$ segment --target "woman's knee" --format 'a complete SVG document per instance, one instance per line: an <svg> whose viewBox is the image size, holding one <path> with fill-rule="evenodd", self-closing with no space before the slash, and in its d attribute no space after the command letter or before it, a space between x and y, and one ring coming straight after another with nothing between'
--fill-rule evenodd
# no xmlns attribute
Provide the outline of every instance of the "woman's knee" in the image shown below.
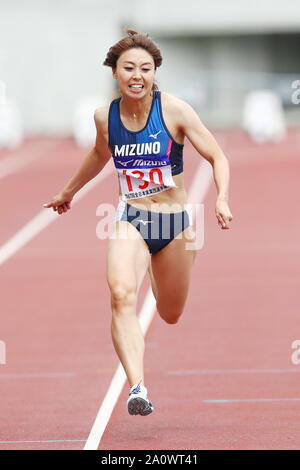
<svg viewBox="0 0 300 470"><path fill-rule="evenodd" d="M157 302L157 310L160 316L166 323L170 324L174 324L178 323L179 319L181 316L183 312L176 309L170 310L161 308L159 304Z"/></svg>
<svg viewBox="0 0 300 470"><path fill-rule="evenodd" d="M135 304L137 296L136 287L133 283L121 281L111 281L109 284L111 294L111 298L112 306L118 308L125 306L129 306Z"/></svg>
<svg viewBox="0 0 300 470"><path fill-rule="evenodd" d="M181 312L180 315L174 316L175 315L169 316L162 316L161 314L161 317L166 323L171 324L177 324L181 315Z"/></svg>

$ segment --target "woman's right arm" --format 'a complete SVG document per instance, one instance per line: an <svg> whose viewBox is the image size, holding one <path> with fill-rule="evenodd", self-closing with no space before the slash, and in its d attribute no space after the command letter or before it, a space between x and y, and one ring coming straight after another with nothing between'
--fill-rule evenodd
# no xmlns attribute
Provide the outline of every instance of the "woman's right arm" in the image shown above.
<svg viewBox="0 0 300 470"><path fill-rule="evenodd" d="M69 180L61 192L54 196L51 201L42 206L46 208L52 208L60 214L70 209L70 203L77 191L78 191L101 171L109 160L111 156L111 152L104 137L105 127L107 128L107 106L96 110L94 114L94 119L97 132L95 146L86 156L75 175Z"/></svg>

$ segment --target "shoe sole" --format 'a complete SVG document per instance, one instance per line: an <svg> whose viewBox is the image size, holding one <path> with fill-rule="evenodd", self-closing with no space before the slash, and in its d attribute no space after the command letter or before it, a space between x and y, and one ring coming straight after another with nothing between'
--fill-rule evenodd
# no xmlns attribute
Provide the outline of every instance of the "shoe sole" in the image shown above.
<svg viewBox="0 0 300 470"><path fill-rule="evenodd" d="M130 400L127 405L129 414L133 415L137 415L139 414L143 416L145 416L149 414L153 411L153 409L146 400L140 397L135 397Z"/></svg>

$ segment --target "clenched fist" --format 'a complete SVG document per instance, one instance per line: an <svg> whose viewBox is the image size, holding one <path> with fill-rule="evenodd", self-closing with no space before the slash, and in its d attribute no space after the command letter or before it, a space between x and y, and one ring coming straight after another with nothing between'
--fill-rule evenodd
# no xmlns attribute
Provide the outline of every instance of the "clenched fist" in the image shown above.
<svg viewBox="0 0 300 470"><path fill-rule="evenodd" d="M233 218L232 214L229 208L227 201L219 199L218 198L216 204L215 208L215 212L218 222L219 225L221 229L229 229L229 222L231 222Z"/></svg>

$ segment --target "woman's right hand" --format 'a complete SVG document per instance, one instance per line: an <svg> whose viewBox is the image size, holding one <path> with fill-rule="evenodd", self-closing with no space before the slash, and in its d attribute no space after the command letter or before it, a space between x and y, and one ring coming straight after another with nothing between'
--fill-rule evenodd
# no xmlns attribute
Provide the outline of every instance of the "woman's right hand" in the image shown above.
<svg viewBox="0 0 300 470"><path fill-rule="evenodd" d="M63 191L54 196L51 201L45 204L43 204L43 207L48 208L53 208L53 210L58 212L58 214L63 214L61 213L66 212L71 208L70 204L74 196L74 194L72 194L66 191Z"/></svg>

